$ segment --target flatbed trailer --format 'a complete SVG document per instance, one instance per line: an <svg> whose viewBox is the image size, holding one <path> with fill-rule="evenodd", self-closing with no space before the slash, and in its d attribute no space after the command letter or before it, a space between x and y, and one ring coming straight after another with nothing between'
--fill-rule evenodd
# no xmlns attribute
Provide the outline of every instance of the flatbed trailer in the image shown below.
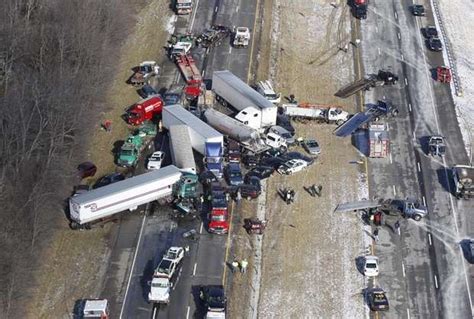
<svg viewBox="0 0 474 319"><path fill-rule="evenodd" d="M184 90L186 95L192 97L196 98L201 94L202 76L199 70L196 65L195 61L191 54L187 54L185 55L180 55L176 57L176 63L187 85Z"/></svg>

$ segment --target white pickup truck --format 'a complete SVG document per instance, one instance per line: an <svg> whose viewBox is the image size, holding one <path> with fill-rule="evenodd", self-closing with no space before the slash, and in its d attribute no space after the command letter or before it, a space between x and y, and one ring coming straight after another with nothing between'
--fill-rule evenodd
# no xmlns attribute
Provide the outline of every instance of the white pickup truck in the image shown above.
<svg viewBox="0 0 474 319"><path fill-rule="evenodd" d="M150 291L148 298L149 302L169 304L170 296L172 285L177 279L180 269L181 263L184 257L185 251L183 247L170 247L165 254L160 262L153 275L153 278L150 284Z"/></svg>

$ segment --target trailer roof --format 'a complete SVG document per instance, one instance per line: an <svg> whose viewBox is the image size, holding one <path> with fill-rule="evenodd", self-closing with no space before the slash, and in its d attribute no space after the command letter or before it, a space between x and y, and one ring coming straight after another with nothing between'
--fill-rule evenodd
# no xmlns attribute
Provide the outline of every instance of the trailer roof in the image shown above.
<svg viewBox="0 0 474 319"><path fill-rule="evenodd" d="M85 204L89 202L108 195L132 189L132 188L156 181L158 179L170 177L176 174L181 174L180 170L174 165L170 165L157 170L155 170L139 175L111 184L74 196L74 202L80 205Z"/></svg>
<svg viewBox="0 0 474 319"><path fill-rule="evenodd" d="M262 109L267 108L275 108L276 106L247 84L228 70L224 70L222 71L214 71L213 75L220 78L228 83L232 83L234 89L238 91L243 95L249 99L254 105Z"/></svg>
<svg viewBox="0 0 474 319"><path fill-rule="evenodd" d="M188 126L188 128L192 128L193 130L198 132L202 135L208 138L217 137L222 137L223 135L203 121L185 109L179 104L164 106L164 111L168 112L181 121L183 124Z"/></svg>

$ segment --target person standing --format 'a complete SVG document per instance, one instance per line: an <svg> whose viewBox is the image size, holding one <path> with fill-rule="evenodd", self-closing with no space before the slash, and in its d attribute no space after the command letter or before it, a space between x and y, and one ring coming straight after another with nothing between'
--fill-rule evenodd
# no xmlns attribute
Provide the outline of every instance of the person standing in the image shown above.
<svg viewBox="0 0 474 319"><path fill-rule="evenodd" d="M232 267L232 273L234 273L238 270L239 264L236 260L234 260L231 265Z"/></svg>
<svg viewBox="0 0 474 319"><path fill-rule="evenodd" d="M248 265L248 261L245 259L243 259L240 264L240 267L241 273L246 273L246 270Z"/></svg>
<svg viewBox="0 0 474 319"><path fill-rule="evenodd" d="M242 197L241 193L240 188L237 190L236 199L237 204L240 204L241 199L242 201Z"/></svg>
<svg viewBox="0 0 474 319"><path fill-rule="evenodd" d="M373 233L375 242L378 242L379 240L379 230L380 229L376 228Z"/></svg>

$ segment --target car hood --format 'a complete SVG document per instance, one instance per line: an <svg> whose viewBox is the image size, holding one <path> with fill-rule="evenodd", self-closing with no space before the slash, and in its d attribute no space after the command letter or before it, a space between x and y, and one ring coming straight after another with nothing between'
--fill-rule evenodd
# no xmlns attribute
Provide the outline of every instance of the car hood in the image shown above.
<svg viewBox="0 0 474 319"><path fill-rule="evenodd" d="M162 288L155 287L151 288L148 298L151 301L158 301L167 300L169 297L170 289L168 288Z"/></svg>

